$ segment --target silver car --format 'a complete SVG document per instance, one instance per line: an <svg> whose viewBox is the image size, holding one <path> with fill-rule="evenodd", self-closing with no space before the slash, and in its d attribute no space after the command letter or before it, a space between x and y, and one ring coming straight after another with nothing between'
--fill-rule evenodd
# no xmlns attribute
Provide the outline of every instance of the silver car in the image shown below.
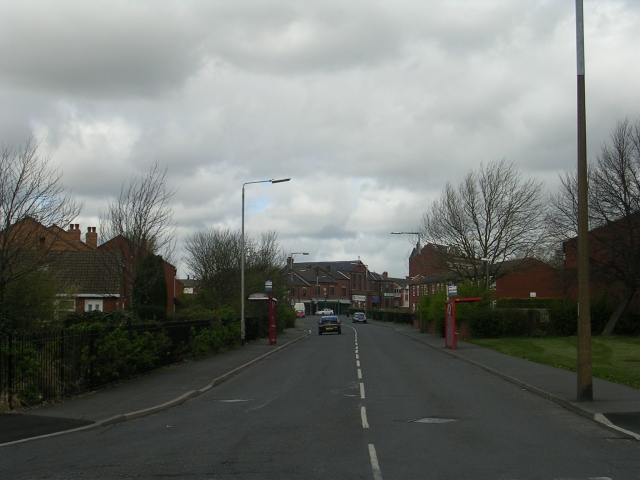
<svg viewBox="0 0 640 480"><path fill-rule="evenodd" d="M362 312L355 312L352 318L353 323L359 322L363 323L367 323L367 319L365 314Z"/></svg>

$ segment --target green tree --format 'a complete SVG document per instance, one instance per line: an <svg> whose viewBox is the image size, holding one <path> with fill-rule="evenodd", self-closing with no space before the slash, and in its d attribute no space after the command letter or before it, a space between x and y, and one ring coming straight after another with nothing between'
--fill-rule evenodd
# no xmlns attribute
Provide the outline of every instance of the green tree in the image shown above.
<svg viewBox="0 0 640 480"><path fill-rule="evenodd" d="M167 290L164 269L164 261L162 257L157 255L149 254L144 257L140 263L138 273L133 282L132 295L132 307L141 318L149 320L156 319L163 319L166 317L167 295Z"/></svg>

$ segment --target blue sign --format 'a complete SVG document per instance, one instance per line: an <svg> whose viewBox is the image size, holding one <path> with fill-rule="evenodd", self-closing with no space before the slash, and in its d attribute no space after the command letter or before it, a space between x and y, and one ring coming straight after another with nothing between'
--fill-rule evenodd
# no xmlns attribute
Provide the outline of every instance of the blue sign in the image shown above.
<svg viewBox="0 0 640 480"><path fill-rule="evenodd" d="M273 284L272 280L266 280L265 283L265 291L272 291L273 285Z"/></svg>

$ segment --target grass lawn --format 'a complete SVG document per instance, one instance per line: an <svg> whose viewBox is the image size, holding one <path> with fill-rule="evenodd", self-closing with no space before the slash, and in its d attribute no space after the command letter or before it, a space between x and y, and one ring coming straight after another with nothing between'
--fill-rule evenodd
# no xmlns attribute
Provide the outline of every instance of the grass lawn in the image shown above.
<svg viewBox="0 0 640 480"><path fill-rule="evenodd" d="M640 337L607 337L593 336L592 341L592 362L593 376L640 389ZM576 371L577 343L577 337L532 338L469 339L465 341L496 350L502 353L569 370Z"/></svg>

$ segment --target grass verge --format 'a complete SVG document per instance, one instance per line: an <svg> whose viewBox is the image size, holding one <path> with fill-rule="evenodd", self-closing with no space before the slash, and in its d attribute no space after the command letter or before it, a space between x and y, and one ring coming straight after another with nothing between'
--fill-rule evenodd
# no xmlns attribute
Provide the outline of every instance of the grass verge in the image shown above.
<svg viewBox="0 0 640 480"><path fill-rule="evenodd" d="M592 362L593 376L640 389L640 337L612 337L592 337ZM467 342L493 349L502 353L576 372L577 356L577 337L571 337L526 338L474 339L466 339Z"/></svg>

